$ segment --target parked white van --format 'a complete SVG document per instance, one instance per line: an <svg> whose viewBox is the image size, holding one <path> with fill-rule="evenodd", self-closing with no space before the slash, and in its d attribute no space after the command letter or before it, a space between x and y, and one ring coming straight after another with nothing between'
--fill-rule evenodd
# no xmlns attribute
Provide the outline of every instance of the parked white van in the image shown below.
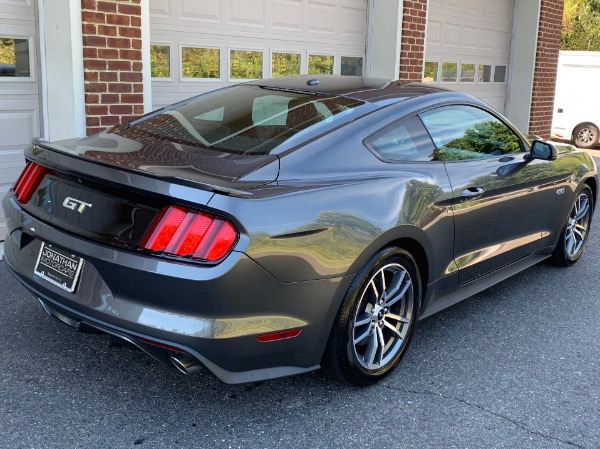
<svg viewBox="0 0 600 449"><path fill-rule="evenodd" d="M580 148L592 148L598 145L599 141L600 113L600 52L566 51L560 51L557 76L552 131L552 137L571 141Z"/></svg>

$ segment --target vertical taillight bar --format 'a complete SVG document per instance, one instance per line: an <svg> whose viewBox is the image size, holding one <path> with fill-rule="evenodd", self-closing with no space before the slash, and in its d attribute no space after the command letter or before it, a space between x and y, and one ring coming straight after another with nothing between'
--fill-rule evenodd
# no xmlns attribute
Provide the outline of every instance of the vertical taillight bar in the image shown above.
<svg viewBox="0 0 600 449"><path fill-rule="evenodd" d="M21 203L27 203L40 184L46 174L50 172L50 170L31 161L28 161L23 171L19 177L13 188L17 200Z"/></svg>

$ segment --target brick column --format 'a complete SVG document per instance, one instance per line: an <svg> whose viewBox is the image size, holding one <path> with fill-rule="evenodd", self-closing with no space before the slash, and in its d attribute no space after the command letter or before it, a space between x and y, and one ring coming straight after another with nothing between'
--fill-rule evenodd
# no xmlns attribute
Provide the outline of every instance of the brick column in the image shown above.
<svg viewBox="0 0 600 449"><path fill-rule="evenodd" d="M551 130L558 61L561 39L562 20L564 0L541 0L541 7L533 85L532 98L530 116L529 133L548 138Z"/></svg>
<svg viewBox="0 0 600 449"><path fill-rule="evenodd" d="M140 0L82 0L83 63L84 67L86 116L87 134L89 135L114 125L127 121L144 113L143 101L142 66L141 13Z"/></svg>
<svg viewBox="0 0 600 449"><path fill-rule="evenodd" d="M427 0L404 0L403 5L403 14L399 79L407 81L422 81L425 52L426 17L427 17Z"/></svg>

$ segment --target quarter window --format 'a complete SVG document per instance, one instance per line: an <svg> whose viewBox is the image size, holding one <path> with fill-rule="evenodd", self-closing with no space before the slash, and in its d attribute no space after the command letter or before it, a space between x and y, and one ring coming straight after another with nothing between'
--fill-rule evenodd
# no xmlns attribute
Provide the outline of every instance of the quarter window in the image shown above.
<svg viewBox="0 0 600 449"><path fill-rule="evenodd" d="M471 106L456 105L437 108L420 114L423 123L429 132L436 147L432 159L445 161L458 160L467 160L518 152L521 151L520 141L518 137L510 128L497 118L485 111Z"/></svg>
<svg viewBox="0 0 600 449"><path fill-rule="evenodd" d="M375 134L366 141L367 146L379 156L383 160L392 162L399 161L428 161L432 159L435 148L427 132L418 117L413 117L394 124Z"/></svg>

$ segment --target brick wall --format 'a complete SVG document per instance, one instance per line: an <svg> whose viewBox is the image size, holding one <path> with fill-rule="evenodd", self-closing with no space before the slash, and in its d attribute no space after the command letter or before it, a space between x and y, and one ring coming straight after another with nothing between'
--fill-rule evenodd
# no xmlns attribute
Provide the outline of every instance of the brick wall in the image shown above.
<svg viewBox="0 0 600 449"><path fill-rule="evenodd" d="M541 7L533 85L529 132L546 138L550 136L552 121L557 69L561 38L562 19L564 0L541 0Z"/></svg>
<svg viewBox="0 0 600 449"><path fill-rule="evenodd" d="M86 122L88 135L143 114L141 15L140 0L82 0L83 55L85 88Z"/></svg>
<svg viewBox="0 0 600 449"><path fill-rule="evenodd" d="M426 22L427 12L427 0L405 0L403 4L403 14L399 79L404 80L421 81L423 72L425 45Z"/></svg>

